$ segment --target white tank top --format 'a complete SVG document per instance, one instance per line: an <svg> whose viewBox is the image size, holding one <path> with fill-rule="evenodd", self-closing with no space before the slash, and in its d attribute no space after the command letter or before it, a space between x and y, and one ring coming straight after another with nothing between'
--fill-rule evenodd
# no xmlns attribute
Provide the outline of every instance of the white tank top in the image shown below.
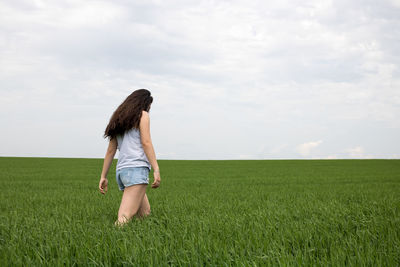
<svg viewBox="0 0 400 267"><path fill-rule="evenodd" d="M151 165L143 149L141 142L140 135L140 130L133 128L124 133L123 135L117 135L117 147L119 151L119 154L117 163L116 170L127 167L138 167L147 166L151 171Z"/></svg>

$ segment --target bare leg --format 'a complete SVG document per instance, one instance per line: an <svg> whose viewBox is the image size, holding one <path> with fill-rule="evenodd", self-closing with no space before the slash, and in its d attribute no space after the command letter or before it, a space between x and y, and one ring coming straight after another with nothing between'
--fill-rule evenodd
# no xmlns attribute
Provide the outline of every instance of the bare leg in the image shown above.
<svg viewBox="0 0 400 267"><path fill-rule="evenodd" d="M145 194L147 184L136 184L138 185L133 185L125 188L124 191L121 202L118 214L118 221L115 221L116 225L122 225L129 221L138 211Z"/></svg>
<svg viewBox="0 0 400 267"><path fill-rule="evenodd" d="M142 218L143 218L149 215L150 213L150 204L147 197L147 194L145 193L142 201L138 211L136 214L137 217Z"/></svg>

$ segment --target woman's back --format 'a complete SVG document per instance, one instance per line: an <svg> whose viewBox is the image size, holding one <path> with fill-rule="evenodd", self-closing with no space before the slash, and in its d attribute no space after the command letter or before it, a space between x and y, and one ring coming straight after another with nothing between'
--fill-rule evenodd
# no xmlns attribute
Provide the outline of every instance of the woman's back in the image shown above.
<svg viewBox="0 0 400 267"><path fill-rule="evenodd" d="M127 167L136 167L147 166L151 171L151 165L143 149L140 136L140 132L137 128L132 128L124 133L123 135L117 135L118 150L119 150L118 160L116 170Z"/></svg>

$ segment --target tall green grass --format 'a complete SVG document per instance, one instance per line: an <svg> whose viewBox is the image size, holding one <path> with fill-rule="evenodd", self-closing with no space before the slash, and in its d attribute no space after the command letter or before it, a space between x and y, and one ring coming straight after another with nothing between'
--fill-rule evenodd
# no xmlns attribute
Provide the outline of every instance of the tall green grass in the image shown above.
<svg viewBox="0 0 400 267"><path fill-rule="evenodd" d="M346 265L400 266L400 160L268 160L200 161L159 160L162 181L159 189L146 188L151 206L151 215L143 220L133 220L125 228L117 228L112 224L116 219L122 193L118 189L115 179L115 160L109 174L109 192L102 196L97 190L103 159L7 158L2 157L0 161L0 265L51 266L124 266L129 265L180 266L240 266L291 265L342 266Z"/></svg>

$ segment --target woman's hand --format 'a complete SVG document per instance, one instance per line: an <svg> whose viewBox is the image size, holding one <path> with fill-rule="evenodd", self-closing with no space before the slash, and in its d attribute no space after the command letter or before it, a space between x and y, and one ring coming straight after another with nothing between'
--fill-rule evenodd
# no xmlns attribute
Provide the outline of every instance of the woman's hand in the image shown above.
<svg viewBox="0 0 400 267"><path fill-rule="evenodd" d="M107 178L102 177L100 180L99 185L99 187L100 193L105 194L107 192L108 188L108 182Z"/></svg>
<svg viewBox="0 0 400 267"><path fill-rule="evenodd" d="M154 181L151 186L152 188L156 188L160 186L161 178L160 179L160 174L159 170L155 170L153 173L154 179Z"/></svg>

